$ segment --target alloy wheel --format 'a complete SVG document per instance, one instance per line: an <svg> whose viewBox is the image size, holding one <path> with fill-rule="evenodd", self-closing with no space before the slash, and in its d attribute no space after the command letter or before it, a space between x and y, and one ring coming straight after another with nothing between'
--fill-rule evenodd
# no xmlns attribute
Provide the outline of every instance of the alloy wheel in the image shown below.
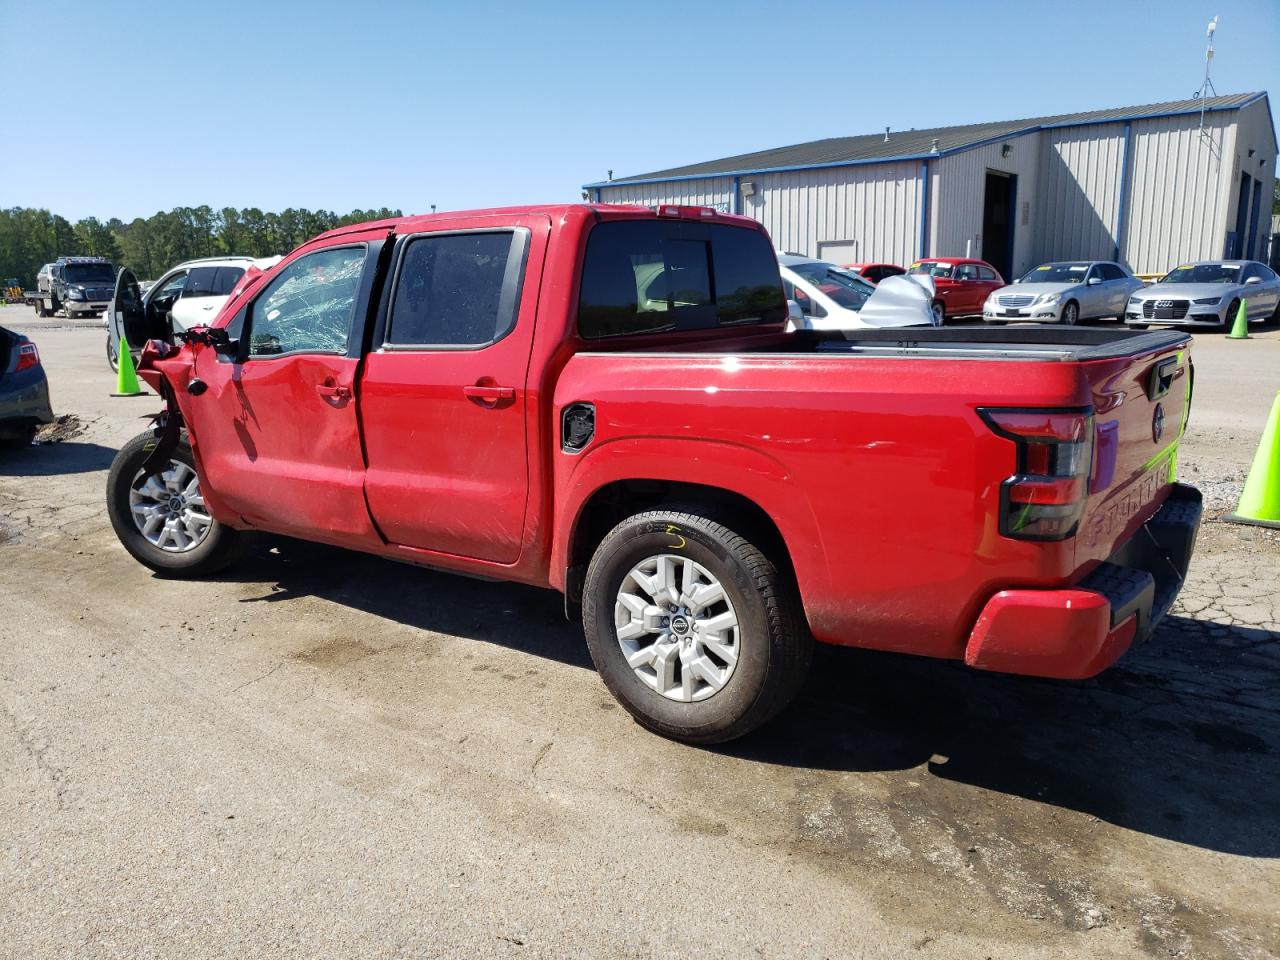
<svg viewBox="0 0 1280 960"><path fill-rule="evenodd" d="M618 590L614 610L616 638L628 663L641 682L664 697L681 702L704 701L726 687L734 672L741 653L739 620L732 603L720 581L702 565L687 557L664 554L643 559L626 574Z"/></svg>
<svg viewBox="0 0 1280 960"><path fill-rule="evenodd" d="M137 529L153 546L170 553L184 553L194 549L204 542L212 527L212 517L208 514L200 489L198 476L189 465L171 458L168 468L157 474L145 477L140 470L130 489L130 512Z"/></svg>

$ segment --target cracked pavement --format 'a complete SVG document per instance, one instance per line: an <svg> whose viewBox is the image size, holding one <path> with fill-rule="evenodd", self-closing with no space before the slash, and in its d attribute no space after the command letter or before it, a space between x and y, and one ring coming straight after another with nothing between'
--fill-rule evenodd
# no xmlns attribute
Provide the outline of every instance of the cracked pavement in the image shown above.
<svg viewBox="0 0 1280 960"><path fill-rule="evenodd" d="M0 323L27 329L43 353L66 439L0 460L0 572L0 958L296 956L749 957L1097 957L1278 958L1280 946L1280 531L1227 524L1280 372L1280 333L1237 344L1214 335L1196 337L1197 397L1182 455L1183 477L1205 489L1209 506L1186 589L1155 637L1094 682L1059 683L978 673L950 663L823 648L799 704L760 734L716 751L678 746L642 732L606 694L553 593L438 574L297 541L263 537L243 564L218 579L194 585L154 578L119 548L101 506L106 469L116 448L141 428L159 400L113 400L100 330L36 323L0 307Z"/></svg>

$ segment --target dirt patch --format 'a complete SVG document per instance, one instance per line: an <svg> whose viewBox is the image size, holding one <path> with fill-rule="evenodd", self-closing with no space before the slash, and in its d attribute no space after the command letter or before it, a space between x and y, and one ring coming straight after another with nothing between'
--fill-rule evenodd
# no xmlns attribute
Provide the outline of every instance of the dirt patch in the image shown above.
<svg viewBox="0 0 1280 960"><path fill-rule="evenodd" d="M54 421L41 427L37 432L35 439L36 443L55 443L67 441L81 436L87 428L76 414L66 414L56 417Z"/></svg>
<svg viewBox="0 0 1280 960"><path fill-rule="evenodd" d="M336 639L321 644L295 655L294 658L314 666L326 668L342 667L380 652L359 639Z"/></svg>

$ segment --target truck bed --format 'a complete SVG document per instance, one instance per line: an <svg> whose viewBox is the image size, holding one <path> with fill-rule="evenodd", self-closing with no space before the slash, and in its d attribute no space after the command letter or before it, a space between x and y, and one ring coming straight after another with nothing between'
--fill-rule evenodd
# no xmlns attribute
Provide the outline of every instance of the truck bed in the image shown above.
<svg viewBox="0 0 1280 960"><path fill-rule="evenodd" d="M1148 331L1049 326L1025 327L905 328L858 331L845 334L837 331L802 331L794 335L802 352L845 353L867 356L922 356L962 359L1054 360L1084 362L1139 355L1169 349L1189 340L1186 332L1166 330Z"/></svg>

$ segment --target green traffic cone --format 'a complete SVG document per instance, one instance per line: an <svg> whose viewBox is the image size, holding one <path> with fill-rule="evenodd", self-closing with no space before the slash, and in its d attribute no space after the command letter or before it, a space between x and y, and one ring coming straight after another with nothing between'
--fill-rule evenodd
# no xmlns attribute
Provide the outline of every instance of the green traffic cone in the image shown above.
<svg viewBox="0 0 1280 960"><path fill-rule="evenodd" d="M1241 299L1232 330L1227 337L1233 339L1249 339L1247 313L1247 300Z"/></svg>
<svg viewBox="0 0 1280 960"><path fill-rule="evenodd" d="M1270 527L1280 528L1280 393L1277 394L1235 513L1227 515L1226 519L1238 522Z"/></svg>
<svg viewBox="0 0 1280 960"><path fill-rule="evenodd" d="M111 396L116 397L142 396L146 394L141 388L137 378L129 346L126 338L122 334L119 343L117 389Z"/></svg>

